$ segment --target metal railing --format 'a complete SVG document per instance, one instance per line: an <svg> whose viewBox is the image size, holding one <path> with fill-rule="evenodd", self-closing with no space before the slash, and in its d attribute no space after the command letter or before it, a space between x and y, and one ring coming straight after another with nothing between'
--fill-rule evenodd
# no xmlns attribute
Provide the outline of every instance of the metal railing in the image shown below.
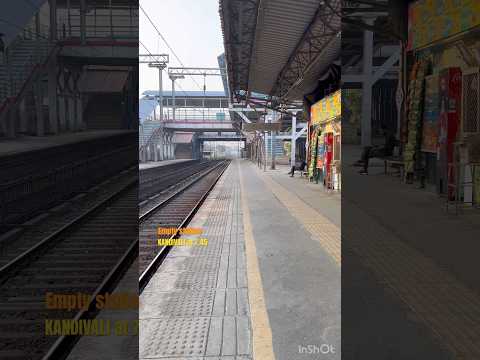
<svg viewBox="0 0 480 360"><path fill-rule="evenodd" d="M85 33L82 34L81 16L79 8L62 9L61 13L57 17L57 38L62 40L79 38L92 39L138 39L139 32L138 27L138 7L130 6L108 6L106 7L94 7L85 14Z"/></svg>

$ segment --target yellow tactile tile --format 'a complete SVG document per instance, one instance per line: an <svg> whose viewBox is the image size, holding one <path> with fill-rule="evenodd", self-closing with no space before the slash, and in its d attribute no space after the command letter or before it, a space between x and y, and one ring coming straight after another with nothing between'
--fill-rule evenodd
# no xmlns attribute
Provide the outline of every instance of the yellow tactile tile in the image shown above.
<svg viewBox="0 0 480 360"><path fill-rule="evenodd" d="M261 178L276 197L305 229L311 235L312 239L318 241L331 258L339 265L341 265L341 243L340 228L338 227L321 214L298 197L276 182L270 177L258 172Z"/></svg>
<svg viewBox="0 0 480 360"><path fill-rule="evenodd" d="M356 217L358 226L345 226L342 230L342 237L346 246L360 256L362 262L374 272L378 278L391 288L394 292L412 311L416 320L424 323L438 339L441 344L452 352L455 359L480 359L480 297L448 273L437 266L433 261L403 242L373 220L353 205L349 205L355 212L349 215Z"/></svg>
<svg viewBox="0 0 480 360"><path fill-rule="evenodd" d="M450 274L437 266L433 261L400 240L352 204L353 213L348 216L356 216L356 224L363 224L360 226L342 227L341 234L344 244L343 252L352 250L358 255L362 262L376 274L377 279L390 288L412 311L413 318L427 326L442 345L451 351L456 360L480 359L480 296L462 284ZM327 219L267 175L258 171L260 177L288 210L339 264L341 264L341 249L340 230Z"/></svg>
<svg viewBox="0 0 480 360"><path fill-rule="evenodd" d="M243 216L244 234L246 251L247 273L248 292L253 336L253 353L254 359L263 360L275 360L275 355L273 349L272 331L270 325L268 316L259 265L256 250L256 245L250 218L250 213L246 197L240 165L237 163L240 181L242 210Z"/></svg>

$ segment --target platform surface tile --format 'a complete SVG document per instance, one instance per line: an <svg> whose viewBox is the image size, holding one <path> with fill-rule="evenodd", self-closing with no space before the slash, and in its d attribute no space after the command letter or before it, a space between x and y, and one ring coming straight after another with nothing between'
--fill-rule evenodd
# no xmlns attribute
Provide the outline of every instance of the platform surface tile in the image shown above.
<svg viewBox="0 0 480 360"><path fill-rule="evenodd" d="M46 149L52 147L71 144L84 141L91 140L132 132L132 130L91 130L79 132L44 136L22 136L12 139L0 139L0 157L36 150Z"/></svg>
<svg viewBox="0 0 480 360"><path fill-rule="evenodd" d="M336 360L341 358L340 345L340 236L339 227L269 176L259 171L249 161L233 161L189 226L201 227L209 242L207 247L175 247L140 296L140 358L145 359L253 359L260 360L323 359ZM338 212L333 217L340 216Z"/></svg>
<svg viewBox="0 0 480 360"><path fill-rule="evenodd" d="M151 168L164 166L176 163L179 163L192 160L193 159L176 159L174 160L168 160L153 162L140 163L139 166L139 170L142 170Z"/></svg>
<svg viewBox="0 0 480 360"><path fill-rule="evenodd" d="M96 319L108 321L112 324L116 322L127 322L130 328L128 336L120 336L115 334L113 330L109 336L82 336L78 342L66 359L69 360L111 360L129 360L138 358L138 337L135 326L138 325L138 310L133 307L128 309L105 309L100 311ZM112 294L124 294L135 295L138 287L138 261L135 261L120 281Z"/></svg>
<svg viewBox="0 0 480 360"><path fill-rule="evenodd" d="M314 189L307 189L306 183L290 178L284 171L263 171L249 161L239 161L238 165L241 172L242 196L245 200L250 219L262 281L264 300L271 330L274 360L341 360L340 325L341 298L340 293L341 285L340 226L340 205L338 197L332 198ZM330 218L315 209L330 206L335 203L334 209L328 212ZM252 320L254 339L256 332L256 322ZM264 358L255 353L255 359L260 360ZM247 265L252 261L247 255ZM308 193L309 202L304 200Z"/></svg>
<svg viewBox="0 0 480 360"><path fill-rule="evenodd" d="M230 165L189 225L190 228L202 228L204 232L200 236L208 239L208 246L174 247L142 293L140 299L140 359L146 359L190 360L209 359L228 359L243 360L252 359L251 330L248 301L245 261L245 250L239 201L239 186L237 168ZM196 238L193 234L181 238Z"/></svg>
<svg viewBox="0 0 480 360"><path fill-rule="evenodd" d="M349 285L342 287L344 298L355 303L344 307L350 309L358 324L357 341L352 347L352 353L368 356L372 360L389 358L393 360L414 359L459 360L480 359L480 328L477 323L480 316L480 273L478 269L480 222L480 211L467 209L459 215L448 213L444 210L445 201L432 192L419 189L416 184L404 184L399 177L385 175L382 163L377 159L369 169L369 176L358 175L358 168L350 165L360 158L361 147L342 147L342 160L346 165L343 169L345 196L342 200L342 228L343 250L349 254L345 283ZM378 347L368 344L369 328L382 328L381 336L376 339L383 344ZM363 300L359 295L366 291L356 291L356 284L372 283L372 287L368 289L369 299ZM373 303L371 299L375 293L383 293L391 300ZM389 316L387 305L395 309L395 317ZM387 348L390 353L378 351Z"/></svg>

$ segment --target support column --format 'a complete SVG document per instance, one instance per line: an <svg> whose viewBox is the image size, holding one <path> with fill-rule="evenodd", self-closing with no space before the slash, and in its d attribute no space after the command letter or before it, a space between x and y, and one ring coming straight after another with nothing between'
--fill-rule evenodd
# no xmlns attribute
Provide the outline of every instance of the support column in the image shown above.
<svg viewBox="0 0 480 360"><path fill-rule="evenodd" d="M163 160L167 160L168 159L167 150L167 134L164 134L163 137L163 146L162 148Z"/></svg>
<svg viewBox="0 0 480 360"><path fill-rule="evenodd" d="M49 131L54 134L56 134L59 132L58 119L57 96L57 76L56 72L57 64L57 57L53 56L48 64L48 93L49 125Z"/></svg>
<svg viewBox="0 0 480 360"><path fill-rule="evenodd" d="M164 136L163 129L158 138L159 144L159 156L160 160L164 160Z"/></svg>
<svg viewBox="0 0 480 360"><path fill-rule="evenodd" d="M176 119L175 110L176 112L176 107L175 90L175 77L173 77L171 78L172 84L172 118L174 122Z"/></svg>
<svg viewBox="0 0 480 360"><path fill-rule="evenodd" d="M82 95L78 85L82 75L83 67L80 67L80 69L76 69L74 74L73 81L73 95L75 104L74 109L75 107L75 130L85 130L85 125L83 121L83 108Z"/></svg>
<svg viewBox="0 0 480 360"><path fill-rule="evenodd" d="M275 170L275 150L276 152L275 145L275 137L276 131L272 130L271 133L271 169L274 170ZM273 111L272 116L272 121L270 122L277 122L277 112L275 111Z"/></svg>
<svg viewBox="0 0 480 360"><path fill-rule="evenodd" d="M68 110L68 129L73 132L76 131L76 125L75 127L76 119L75 121L76 116L75 107L75 99L74 94L70 93L67 98Z"/></svg>
<svg viewBox="0 0 480 360"><path fill-rule="evenodd" d="M159 146L158 141L154 141L153 146L153 161L157 162L158 160L159 162Z"/></svg>
<svg viewBox="0 0 480 360"><path fill-rule="evenodd" d="M23 97L19 104L18 110L19 114L19 131L20 133L24 133L28 132L28 121L27 102L27 98Z"/></svg>
<svg viewBox="0 0 480 360"><path fill-rule="evenodd" d="M372 106L372 76L373 54L373 32L368 30L364 30L363 59L363 72L362 95L362 106L361 129L361 146L370 146L372 141L371 136ZM373 25L375 18L369 18L365 20L368 25Z"/></svg>
<svg viewBox="0 0 480 360"><path fill-rule="evenodd" d="M57 21L56 17L57 9L57 1L55 0L49 0L50 20L50 40L52 41L56 41L57 39Z"/></svg>
<svg viewBox="0 0 480 360"><path fill-rule="evenodd" d="M86 43L86 0L80 0L80 35L81 43L84 44Z"/></svg>
<svg viewBox="0 0 480 360"><path fill-rule="evenodd" d="M292 114L292 123L291 146L291 156L290 160L291 166L295 166L296 152L296 115Z"/></svg>
<svg viewBox="0 0 480 360"><path fill-rule="evenodd" d="M45 136L45 126L43 116L43 98L41 82L40 76L34 80L33 89L34 94L35 114L35 132L37 136Z"/></svg>
<svg viewBox="0 0 480 360"><path fill-rule="evenodd" d="M7 118L7 137L10 138L15 138L16 134L16 117L17 109L15 104L11 103L8 107Z"/></svg>

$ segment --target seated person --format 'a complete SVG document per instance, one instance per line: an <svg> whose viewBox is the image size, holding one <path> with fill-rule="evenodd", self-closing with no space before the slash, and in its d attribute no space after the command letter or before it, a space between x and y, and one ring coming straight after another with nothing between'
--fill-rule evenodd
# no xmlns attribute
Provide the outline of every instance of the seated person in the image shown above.
<svg viewBox="0 0 480 360"><path fill-rule="evenodd" d="M300 171L304 171L305 169L306 163L303 159L300 163L296 163L296 165L292 166L291 171L287 174L291 175L292 178L294 175L295 170Z"/></svg>
<svg viewBox="0 0 480 360"><path fill-rule="evenodd" d="M394 148L397 144L397 141L393 133L387 130L384 130L385 139L385 143L383 147L381 146L367 146L362 150L361 160L355 163L354 165L362 165L363 169L359 173L363 175L368 175L368 167L370 158L392 156Z"/></svg>

